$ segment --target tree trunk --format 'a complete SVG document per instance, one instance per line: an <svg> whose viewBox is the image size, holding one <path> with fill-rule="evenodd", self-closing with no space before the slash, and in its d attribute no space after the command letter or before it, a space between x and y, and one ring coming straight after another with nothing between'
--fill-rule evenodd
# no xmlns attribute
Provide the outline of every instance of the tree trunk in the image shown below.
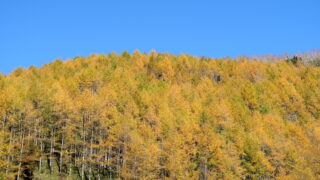
<svg viewBox="0 0 320 180"><path fill-rule="evenodd" d="M109 179L111 179L111 167L110 163L111 151L111 145L108 150L108 154L107 161L109 172Z"/></svg>
<svg viewBox="0 0 320 180"><path fill-rule="evenodd" d="M83 141L82 145L83 143L82 152L82 165L81 172L82 170L81 175L81 179L84 180L85 170L85 154L86 150L85 146L86 142L85 135L85 116L83 111L82 116L83 114L82 119L82 135Z"/></svg>
<svg viewBox="0 0 320 180"><path fill-rule="evenodd" d="M64 142L64 136L62 135L61 145L60 154L59 169L59 173L63 172L62 171L63 160L63 156Z"/></svg>
<svg viewBox="0 0 320 180"><path fill-rule="evenodd" d="M6 168L6 172L4 173L8 174L10 161L12 155L8 155ZM13 136L13 132L14 134L13 128L10 129L10 135L9 146L10 148L12 142Z"/></svg>
<svg viewBox="0 0 320 180"><path fill-rule="evenodd" d="M52 129L51 134L52 132L51 136L50 149L49 165L50 171L50 175L52 172L52 161L53 157L54 147L53 148L54 144L54 132Z"/></svg>
<svg viewBox="0 0 320 180"><path fill-rule="evenodd" d="M84 163L85 159L85 154L83 149L82 158L82 166L81 179L84 180L84 176L85 166L85 161Z"/></svg>
<svg viewBox="0 0 320 180"><path fill-rule="evenodd" d="M41 172L42 168L41 170L42 166L42 161L43 147L43 140L41 136L41 133L40 136L40 150L39 165L39 172Z"/></svg>
<svg viewBox="0 0 320 180"><path fill-rule="evenodd" d="M90 162L89 173L89 180L91 180L92 172L92 162L91 164L92 160L93 148L92 149L93 141L93 132L94 128L92 127L91 135L90 146L90 160L89 164Z"/></svg>
<svg viewBox="0 0 320 180"><path fill-rule="evenodd" d="M69 176L73 175L72 174L72 166L73 168L72 163L73 165L72 159L72 153L71 156L69 157L70 159L69 172ZM71 154L73 151L72 150L72 145L71 148L71 152L70 150ZM74 149L74 151L75 151L75 150Z"/></svg>
<svg viewBox="0 0 320 180"><path fill-rule="evenodd" d="M18 180L20 179L20 173L22 162L22 157L24 149L24 133L22 133L20 149L19 162L18 170L17 179Z"/></svg>

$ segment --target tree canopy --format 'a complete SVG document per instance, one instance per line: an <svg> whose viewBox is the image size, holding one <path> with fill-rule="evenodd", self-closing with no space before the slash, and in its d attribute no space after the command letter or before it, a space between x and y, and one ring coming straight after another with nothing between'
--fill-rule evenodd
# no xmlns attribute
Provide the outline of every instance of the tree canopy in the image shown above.
<svg viewBox="0 0 320 180"><path fill-rule="evenodd" d="M158 53L153 51L149 54L136 51L132 54L128 53L103 55L92 55L86 58L77 57L63 61L59 59L41 67L19 68L7 76L0 74L0 179L20 179L34 177L55 177L74 179L197 179L205 180L216 179L320 179L320 68L309 64L300 63L296 56L292 59L273 62L255 60L244 57L233 60L226 58L217 59L191 56L183 54L176 56L166 53Z"/></svg>

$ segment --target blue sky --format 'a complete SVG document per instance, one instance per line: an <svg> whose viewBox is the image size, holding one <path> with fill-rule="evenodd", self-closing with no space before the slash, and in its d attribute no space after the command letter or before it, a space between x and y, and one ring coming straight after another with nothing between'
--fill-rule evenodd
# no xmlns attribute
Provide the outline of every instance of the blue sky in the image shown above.
<svg viewBox="0 0 320 180"><path fill-rule="evenodd" d="M85 1L77 0L0 0L0 72L7 74L19 66L26 67L33 65L40 66L57 58L67 59L76 56L87 56L93 53L103 53L107 54L112 51L120 53L125 49L132 53L136 48L143 52L148 52L153 49L160 52L167 52L175 54L184 53L199 56L223 57L227 56L294 53L320 49L320 0L207 0L136 0L89 0Z"/></svg>

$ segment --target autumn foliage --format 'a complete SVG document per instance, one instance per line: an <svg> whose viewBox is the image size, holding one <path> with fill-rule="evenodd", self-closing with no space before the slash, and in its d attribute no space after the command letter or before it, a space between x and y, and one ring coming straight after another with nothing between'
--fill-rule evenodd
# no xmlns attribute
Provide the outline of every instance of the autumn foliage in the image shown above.
<svg viewBox="0 0 320 180"><path fill-rule="evenodd" d="M320 179L320 67L304 64L299 62L291 63L285 60L275 62L241 58L234 60L228 58L216 59L183 55L176 56L169 54L152 52L147 54L136 51L132 54L124 52L120 55L113 53L106 55L92 55L87 58L78 57L64 61L57 60L40 68L17 69L9 75L0 75L0 179L20 179L29 177L40 177L45 174L67 179L169 179L199 179L203 180L224 179Z"/></svg>

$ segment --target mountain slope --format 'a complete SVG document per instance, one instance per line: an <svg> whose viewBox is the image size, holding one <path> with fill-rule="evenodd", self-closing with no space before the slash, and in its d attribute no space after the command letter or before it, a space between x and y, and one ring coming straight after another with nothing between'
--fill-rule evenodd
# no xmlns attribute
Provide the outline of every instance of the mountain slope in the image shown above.
<svg viewBox="0 0 320 180"><path fill-rule="evenodd" d="M10 75L0 77L0 175L5 179L29 177L40 177L45 174L76 179L253 179L318 179L320 174L320 67L280 61L272 63L242 58L237 60L201 58L185 55L177 56L157 53L143 54L136 51L133 55L125 52L121 56L114 53L107 55L93 55L87 58L79 57L65 61L57 60L40 68L17 69Z"/></svg>

